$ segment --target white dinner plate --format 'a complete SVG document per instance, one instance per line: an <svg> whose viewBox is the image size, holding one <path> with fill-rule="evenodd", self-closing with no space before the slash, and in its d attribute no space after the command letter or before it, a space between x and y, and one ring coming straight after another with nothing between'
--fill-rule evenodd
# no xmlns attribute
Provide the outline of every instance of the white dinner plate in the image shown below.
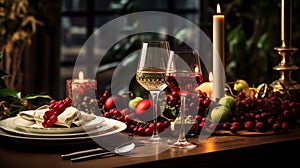
<svg viewBox="0 0 300 168"><path fill-rule="evenodd" d="M97 128L86 130L81 132L69 133L57 133L59 134L54 133L48 134L42 133L38 133L25 131L16 126L12 123L11 125L2 126L2 130L3 129L10 132L27 136L44 137L62 137L79 136L85 136L89 134L96 134L96 133L105 131L114 127L113 122L109 122L104 121L101 125L96 127ZM11 120L7 121L10 122L10 121ZM1 124L0 126L1 128Z"/></svg>
<svg viewBox="0 0 300 168"><path fill-rule="evenodd" d="M99 127L103 124L105 124L104 121L103 117L96 116L96 118L86 123L81 126L77 127L73 127L69 128L65 127L51 127L45 128L39 125L36 125L35 122L31 121L29 121L21 117L14 117L14 120L13 118L12 122L19 130L22 130L29 133L48 134L57 134L76 133L83 132L88 131L88 130L97 128L99 125Z"/></svg>
<svg viewBox="0 0 300 168"><path fill-rule="evenodd" d="M127 125L124 123L117 120L106 118L104 118L104 122L111 123L108 125L113 125L113 128L108 128L110 129L94 132L86 132L86 136L68 136L68 134L60 134L56 136L53 134L42 134L27 132L27 133L17 130L15 125L11 122L17 117L11 117L13 118L8 118L0 121L0 131L0 135L7 137L8 137L21 140L28 140L49 141L68 141L81 140L85 140L111 135L120 132L126 129Z"/></svg>

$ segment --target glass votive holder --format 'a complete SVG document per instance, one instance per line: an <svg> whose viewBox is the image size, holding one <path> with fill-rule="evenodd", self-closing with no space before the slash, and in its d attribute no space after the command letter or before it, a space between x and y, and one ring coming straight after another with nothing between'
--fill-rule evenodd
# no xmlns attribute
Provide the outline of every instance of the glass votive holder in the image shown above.
<svg viewBox="0 0 300 168"><path fill-rule="evenodd" d="M76 107L79 110L88 113L95 113L99 108L97 103L97 99L96 95L97 91L97 81L93 79L68 79L66 82L66 96L71 98L72 100L72 106Z"/></svg>

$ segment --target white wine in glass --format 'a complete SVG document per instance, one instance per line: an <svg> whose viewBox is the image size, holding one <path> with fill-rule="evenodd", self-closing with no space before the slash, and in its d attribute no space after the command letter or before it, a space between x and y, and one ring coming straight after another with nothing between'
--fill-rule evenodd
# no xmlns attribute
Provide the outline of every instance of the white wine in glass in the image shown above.
<svg viewBox="0 0 300 168"><path fill-rule="evenodd" d="M159 95L161 91L165 89L167 86L165 82L165 76L167 64L168 59L170 50L169 43L166 41L150 41L146 42L143 42L140 56L137 69L136 78L137 82L143 87L150 92L152 100L153 118L154 124L157 124L158 110L159 105L158 100ZM154 143L159 143L163 141L159 134L158 130L154 127L152 135L147 142Z"/></svg>

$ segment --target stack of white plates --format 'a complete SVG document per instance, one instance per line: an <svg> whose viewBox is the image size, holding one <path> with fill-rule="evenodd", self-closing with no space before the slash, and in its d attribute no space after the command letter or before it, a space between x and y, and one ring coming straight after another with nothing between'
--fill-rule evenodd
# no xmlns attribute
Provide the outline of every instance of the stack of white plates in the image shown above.
<svg viewBox="0 0 300 168"><path fill-rule="evenodd" d="M0 120L0 135L11 138L19 140L27 140L40 142L45 141L49 142L50 141L62 141L66 142L90 140L94 138L102 137L120 132L126 129L126 124L117 120L107 118L98 116L93 120L79 127L73 127L69 128L63 127L51 127L45 128L36 126L31 122L24 119L18 116Z"/></svg>

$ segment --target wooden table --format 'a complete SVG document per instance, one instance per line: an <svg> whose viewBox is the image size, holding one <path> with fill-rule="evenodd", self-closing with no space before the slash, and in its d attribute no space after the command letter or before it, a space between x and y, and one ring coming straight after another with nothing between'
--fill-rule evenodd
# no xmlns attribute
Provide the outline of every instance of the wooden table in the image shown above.
<svg viewBox="0 0 300 168"><path fill-rule="evenodd" d="M18 142L10 138L4 137L0 137L0 167L5 168L67 168L120 167L176 167L184 166L188 168L193 167L242 166L257 166L261 167L263 163L272 166L282 164L286 166L294 164L299 165L298 160L300 157L299 151L300 147L300 129L295 129L286 134L251 136L211 136L205 141L199 142L198 137L188 139L198 144L198 147L193 149L177 149L171 148L157 154L143 157L117 156L116 155L77 162L72 162L69 160L63 160L59 155L80 149L85 149L99 146L91 141L91 143L66 146L60 146L59 144L47 145L43 144L39 145L26 142ZM145 151L154 150L148 145L142 145L137 147L133 153L140 151ZM124 140L125 136L111 135L116 140Z"/></svg>

